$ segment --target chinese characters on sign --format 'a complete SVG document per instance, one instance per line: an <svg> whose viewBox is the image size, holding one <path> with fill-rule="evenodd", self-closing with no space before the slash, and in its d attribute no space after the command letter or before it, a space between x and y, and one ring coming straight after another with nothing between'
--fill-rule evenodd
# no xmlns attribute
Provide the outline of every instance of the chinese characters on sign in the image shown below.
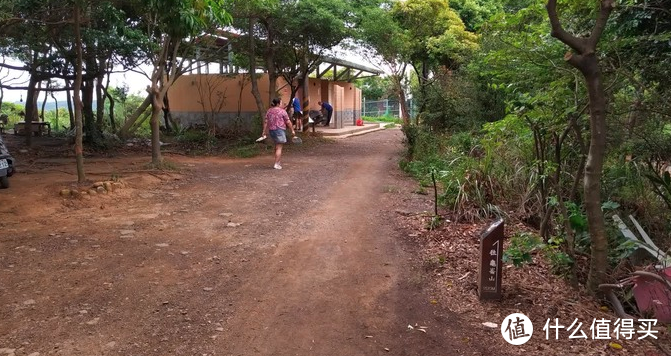
<svg viewBox="0 0 671 356"><path fill-rule="evenodd" d="M637 336L637 339L643 339L649 337L656 339L659 338L655 335L660 331L651 328L657 324L657 319L638 319L638 328L633 319L618 319L613 322L607 319L594 319L588 329L591 334L591 339L595 339L609 340L614 339L619 340L623 339L630 340ZM554 322L548 319L543 329L546 335L546 340L552 339L553 335L555 340L559 340L559 333L560 329L565 329L565 333L569 333L568 339L588 339L587 335L582 329L583 323L576 318L568 327L564 325L560 325L559 320L555 318Z"/></svg>
<svg viewBox="0 0 671 356"><path fill-rule="evenodd" d="M502 274L502 261L504 229L503 219L500 219L494 223L482 234L480 242L480 249L481 257L478 289L480 299L500 299L502 295L501 290Z"/></svg>

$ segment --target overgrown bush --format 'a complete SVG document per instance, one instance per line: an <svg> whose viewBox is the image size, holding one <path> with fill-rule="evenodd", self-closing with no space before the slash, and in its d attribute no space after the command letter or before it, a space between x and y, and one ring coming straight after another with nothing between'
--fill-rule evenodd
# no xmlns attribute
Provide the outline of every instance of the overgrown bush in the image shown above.
<svg viewBox="0 0 671 356"><path fill-rule="evenodd" d="M204 145L215 146L217 142L216 138L210 135L204 130L192 129L186 129L178 132L176 138L178 142L189 144L200 145Z"/></svg>

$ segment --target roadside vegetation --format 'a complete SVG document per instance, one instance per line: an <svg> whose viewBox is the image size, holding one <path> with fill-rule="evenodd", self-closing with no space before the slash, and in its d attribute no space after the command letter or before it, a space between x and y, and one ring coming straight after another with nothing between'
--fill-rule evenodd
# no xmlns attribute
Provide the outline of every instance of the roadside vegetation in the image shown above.
<svg viewBox="0 0 671 356"><path fill-rule="evenodd" d="M553 1L519 1L479 2L480 9L454 9L478 37L478 48L456 57L439 59L431 55L432 47L418 48L398 47L398 58L404 58L413 70L404 87L420 109L418 115L406 119L404 127L407 151L400 167L417 178L424 190L432 191L432 172L438 183L438 202L451 221L486 222L500 217L523 222L527 229L514 233L506 252L506 262L522 267L537 255L548 260L552 271L596 294L603 292L597 287L603 283L615 283L637 269L655 270L652 266L659 263L656 256L633 256L639 245L624 237L613 221L613 215L634 217L661 250L668 251L671 246L671 180L668 173L671 160L671 119L668 98L669 41L660 39L671 37L671 19L664 1L643 4L635 1L567 2L556 5L560 10L559 19L566 33L594 35L595 21L603 21L603 32L598 33L597 68L599 85L595 84L595 75L575 61L591 56L563 43L550 29L548 10ZM405 18L394 22L405 31L415 31L415 27L404 27ZM439 40L433 34L421 43Z"/></svg>

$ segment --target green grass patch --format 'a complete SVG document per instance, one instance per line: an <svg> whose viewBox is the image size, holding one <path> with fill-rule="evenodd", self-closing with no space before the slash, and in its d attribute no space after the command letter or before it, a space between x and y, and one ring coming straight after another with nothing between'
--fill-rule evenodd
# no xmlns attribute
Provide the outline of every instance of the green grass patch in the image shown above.
<svg viewBox="0 0 671 356"><path fill-rule="evenodd" d="M362 119L367 122L383 122L394 124L402 124L402 120L398 118L390 116L385 116L373 117L366 116L362 117Z"/></svg>

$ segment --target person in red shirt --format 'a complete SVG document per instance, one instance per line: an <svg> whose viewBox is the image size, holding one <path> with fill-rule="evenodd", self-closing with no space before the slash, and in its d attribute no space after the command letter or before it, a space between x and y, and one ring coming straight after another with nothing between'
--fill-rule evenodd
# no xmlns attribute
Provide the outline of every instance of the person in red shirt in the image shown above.
<svg viewBox="0 0 671 356"><path fill-rule="evenodd" d="M272 100L271 106L266 113L265 119L263 125L263 136L269 135L275 143L275 160L274 169L282 169L281 162L282 149L283 145L287 140L285 131L288 127L291 131L293 136L297 136L287 113L283 108L281 99L276 98Z"/></svg>

